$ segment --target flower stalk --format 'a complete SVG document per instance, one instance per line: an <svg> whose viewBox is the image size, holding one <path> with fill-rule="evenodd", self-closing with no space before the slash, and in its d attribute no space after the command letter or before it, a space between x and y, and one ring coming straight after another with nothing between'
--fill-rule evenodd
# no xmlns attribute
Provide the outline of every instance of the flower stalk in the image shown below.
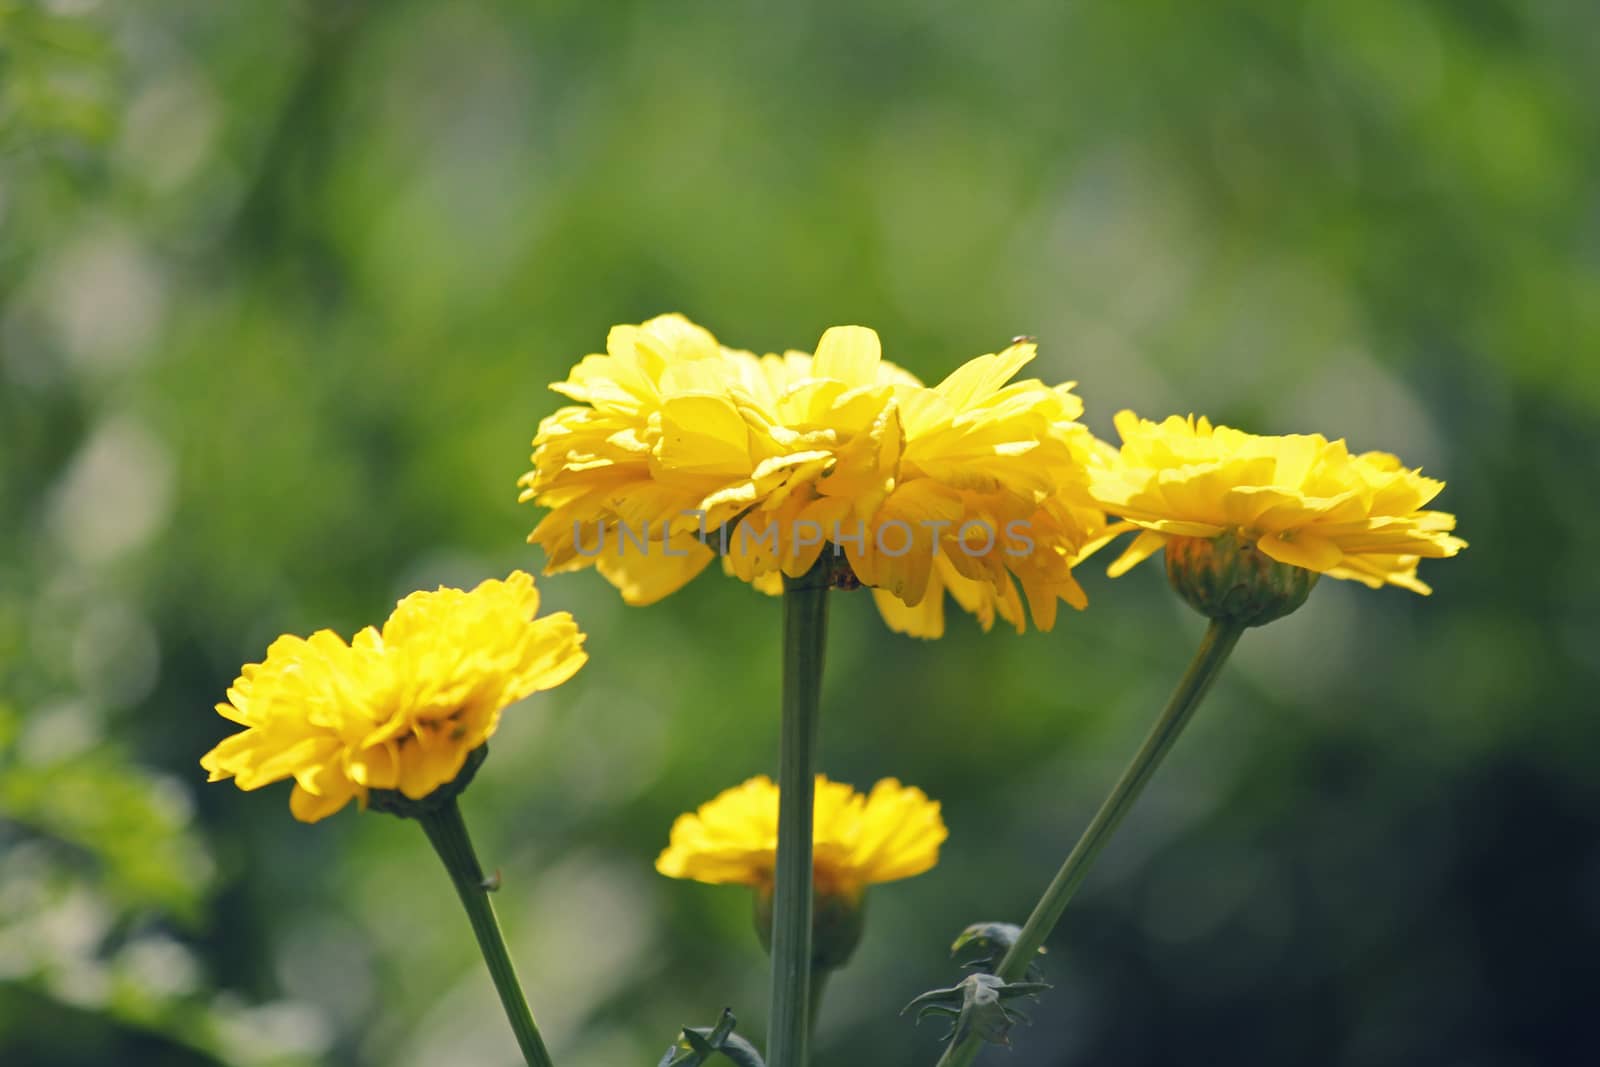
<svg viewBox="0 0 1600 1067"><path fill-rule="evenodd" d="M463 905L510 1024L528 1067L554 1067L527 1002L488 896L488 885L470 840L456 800L452 797L429 812L416 816L449 874Z"/></svg>
<svg viewBox="0 0 1600 1067"><path fill-rule="evenodd" d="M779 813L772 928L772 980L767 1057L770 1067L805 1067L809 1040L812 960L814 779L819 726L819 710L831 568L826 553L804 577L784 579L783 674L779 774Z"/></svg>
<svg viewBox="0 0 1600 1067"><path fill-rule="evenodd" d="M1053 879L994 974L1006 984L1021 981L1095 861L1192 716L1246 627L1238 622L1212 620L1194 658L1157 721ZM970 1030L951 1043L939 1061L939 1067L968 1067L983 1042L980 1035Z"/></svg>
<svg viewBox="0 0 1600 1067"><path fill-rule="evenodd" d="M832 968L818 966L813 969L809 979L808 1026L808 1040L815 1035L817 1021L828 980L832 973Z"/></svg>

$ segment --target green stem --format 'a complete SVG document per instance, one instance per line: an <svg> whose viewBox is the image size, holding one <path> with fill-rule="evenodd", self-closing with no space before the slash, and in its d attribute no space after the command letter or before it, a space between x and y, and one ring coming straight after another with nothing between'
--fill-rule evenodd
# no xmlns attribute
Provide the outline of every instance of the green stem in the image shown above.
<svg viewBox="0 0 1600 1067"><path fill-rule="evenodd" d="M810 978L808 1014L808 1039L814 1036L824 994L828 979L832 972L829 968L814 968Z"/></svg>
<svg viewBox="0 0 1600 1067"><path fill-rule="evenodd" d="M1193 714L1245 629L1237 624L1212 621L1191 664L1141 746L1038 902L1019 936L995 973L1008 983L1021 980L1096 859ZM969 1032L961 1042L952 1043L939 1061L939 1067L967 1067L976 1055L982 1040Z"/></svg>
<svg viewBox="0 0 1600 1067"><path fill-rule="evenodd" d="M554 1067L526 1001L489 899L483 872L474 851L456 800L452 798L436 809L417 818L450 876L464 907L508 1019L528 1067Z"/></svg>
<svg viewBox="0 0 1600 1067"><path fill-rule="evenodd" d="M784 580L783 681L779 776L779 818L772 929L772 980L767 1062L770 1067L806 1067L809 1031L810 974L812 958L814 781L829 579L826 556L804 578Z"/></svg>

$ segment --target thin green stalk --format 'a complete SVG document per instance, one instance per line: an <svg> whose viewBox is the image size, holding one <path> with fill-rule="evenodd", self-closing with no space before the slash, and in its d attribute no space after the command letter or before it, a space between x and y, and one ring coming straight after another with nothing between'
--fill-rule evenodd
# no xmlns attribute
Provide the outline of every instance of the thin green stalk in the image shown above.
<svg viewBox="0 0 1600 1067"><path fill-rule="evenodd" d="M1009 983L1021 980L1096 859L1193 714L1245 629L1234 623L1212 621L1191 664L1141 746L1040 899L1019 936L994 973ZM969 1032L961 1042L952 1042L939 1061L939 1067L967 1067L976 1055L982 1040Z"/></svg>
<svg viewBox="0 0 1600 1067"><path fill-rule="evenodd" d="M810 979L808 1013L808 1037L814 1037L818 1018L828 979L833 971L827 968L815 968L812 972Z"/></svg>
<svg viewBox="0 0 1600 1067"><path fill-rule="evenodd" d="M528 1067L554 1067L525 998L489 899L483 872L474 851L456 800L452 798L418 819L449 874L465 909L507 1017Z"/></svg>
<svg viewBox="0 0 1600 1067"><path fill-rule="evenodd" d="M768 1067L805 1067L807 1056L812 953L814 780L829 582L826 556L801 579L784 578L783 683L779 775L779 823L773 906L772 949L772 979L767 1058Z"/></svg>

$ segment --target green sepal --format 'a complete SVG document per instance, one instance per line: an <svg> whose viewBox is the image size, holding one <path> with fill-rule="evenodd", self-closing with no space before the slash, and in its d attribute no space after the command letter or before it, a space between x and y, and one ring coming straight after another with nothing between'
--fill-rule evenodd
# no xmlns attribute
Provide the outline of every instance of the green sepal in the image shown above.
<svg viewBox="0 0 1600 1067"><path fill-rule="evenodd" d="M757 1049L746 1040L733 1032L736 1025L736 1018L730 1010L725 1008L714 1027L684 1027L680 1033L679 1041L668 1048L656 1067L697 1067L719 1053L739 1067L766 1067Z"/></svg>
<svg viewBox="0 0 1600 1067"><path fill-rule="evenodd" d="M1164 549L1169 582L1185 601L1209 619L1246 627L1259 626L1285 616L1302 606L1319 577L1319 573L1271 559L1254 542L1228 531L1214 538L1170 537Z"/></svg>
<svg viewBox="0 0 1600 1067"><path fill-rule="evenodd" d="M971 974L952 987L927 991L915 998L902 1009L902 1015L914 1008L918 1008L917 1023L930 1014L953 1017L955 1021L941 1040L960 1042L970 1033L989 1043L1009 1046L1009 1032L1016 1022L1031 1022L1025 1014L1004 1002L1020 997L1034 997L1051 987L1043 982L1024 982L1008 983L993 974L979 972Z"/></svg>
<svg viewBox="0 0 1600 1067"><path fill-rule="evenodd" d="M462 793L470 783L486 757L488 746L484 744L472 750L455 778L419 799L410 799L398 790L382 789L368 790L367 809L388 813L403 818L419 819L439 810Z"/></svg>

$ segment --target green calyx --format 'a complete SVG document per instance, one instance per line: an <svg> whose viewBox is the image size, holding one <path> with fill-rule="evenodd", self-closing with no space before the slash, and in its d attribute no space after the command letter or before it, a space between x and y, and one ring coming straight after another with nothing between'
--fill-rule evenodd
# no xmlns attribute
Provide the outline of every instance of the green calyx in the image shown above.
<svg viewBox="0 0 1600 1067"><path fill-rule="evenodd" d="M388 813L403 818L419 819L438 811L461 794L470 783L487 755L488 748L486 743L471 751L456 777L423 797L416 799L407 798L400 790L373 789L368 792L367 807L372 810Z"/></svg>
<svg viewBox="0 0 1600 1067"><path fill-rule="evenodd" d="M812 969L831 970L842 966L850 959L859 943L864 929L864 894L857 896L816 893L813 898L812 917ZM754 925L763 946L770 952L773 911L773 894L771 889L758 889L755 894Z"/></svg>
<svg viewBox="0 0 1600 1067"><path fill-rule="evenodd" d="M1230 531L1215 538L1171 537L1165 548L1167 573L1173 588L1195 609L1212 620L1248 627L1263 625L1296 611L1306 600L1318 577L1317 572L1279 562L1266 555L1253 543Z"/></svg>

